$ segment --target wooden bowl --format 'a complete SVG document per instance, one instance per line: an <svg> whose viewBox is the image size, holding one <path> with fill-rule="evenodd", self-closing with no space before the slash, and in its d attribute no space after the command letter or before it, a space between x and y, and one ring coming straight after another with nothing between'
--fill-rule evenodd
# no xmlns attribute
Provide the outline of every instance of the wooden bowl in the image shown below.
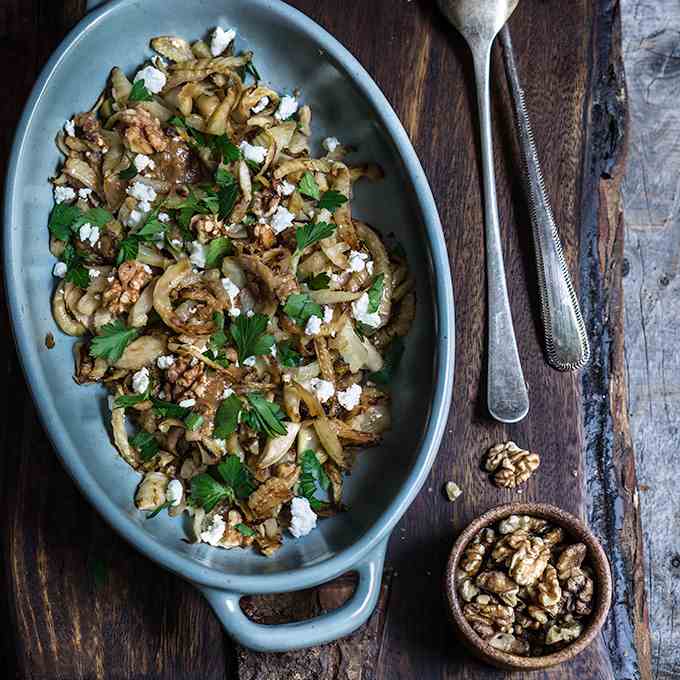
<svg viewBox="0 0 680 680"><path fill-rule="evenodd" d="M612 580L609 562L600 543L589 529L576 517L552 505L531 503L511 503L492 508L468 525L455 542L448 563L445 580L445 587L453 620L462 641L475 656L492 665L503 669L531 671L555 666L572 659L590 645L600 631L609 612L612 596ZM511 515L528 515L544 519L563 529L569 537L585 544L588 549L588 557L594 573L595 600L592 614L583 634L575 641L557 652L546 656L530 657L517 656L495 649L478 635L464 617L455 584L455 577L462 554L470 542L479 531L495 524Z"/></svg>

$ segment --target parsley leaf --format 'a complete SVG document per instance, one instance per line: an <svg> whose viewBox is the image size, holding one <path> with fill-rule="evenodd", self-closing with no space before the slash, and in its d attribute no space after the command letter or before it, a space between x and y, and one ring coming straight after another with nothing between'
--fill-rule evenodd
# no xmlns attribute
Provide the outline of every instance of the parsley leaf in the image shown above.
<svg viewBox="0 0 680 680"><path fill-rule="evenodd" d="M242 365L244 360L252 356L266 355L270 352L275 340L273 336L265 334L268 322L268 316L261 314L256 314L250 317L243 314L233 321L230 328L231 335L237 347L239 357L239 361Z"/></svg>
<svg viewBox="0 0 680 680"><path fill-rule="evenodd" d="M339 192L334 190L329 190L324 193L317 206L317 210L326 209L333 213L340 207L347 202L347 198Z"/></svg>
<svg viewBox="0 0 680 680"><path fill-rule="evenodd" d="M241 156L241 152L239 148L232 143L227 135L225 134L214 138L211 145L212 149L221 157L224 163L234 162L240 160Z"/></svg>
<svg viewBox="0 0 680 680"><path fill-rule="evenodd" d="M218 209L218 215L221 220L227 220L234 208L239 194L239 189L236 183L223 185L217 194L219 208Z"/></svg>
<svg viewBox="0 0 680 680"><path fill-rule="evenodd" d="M262 394L253 392L246 395L248 401L253 409L247 413L247 423L255 430L264 433L269 437L282 436L287 434L286 426L283 424L284 414L278 405L267 400Z"/></svg>
<svg viewBox="0 0 680 680"><path fill-rule="evenodd" d="M302 362L302 358L300 354L292 348L289 341L283 341L277 344L277 356L281 365L290 368L299 366Z"/></svg>
<svg viewBox="0 0 680 680"><path fill-rule="evenodd" d="M309 449L303 453L301 460L301 467L302 471L299 480L298 490L300 494L308 500L312 509L316 511L325 509L329 504L315 497L317 484L325 491L329 489L331 484L328 476L319 461L314 451Z"/></svg>
<svg viewBox="0 0 680 680"><path fill-rule="evenodd" d="M320 196L320 189L314 177L311 172L307 171L302 177L298 185L298 190L301 194L306 196L315 200L319 200Z"/></svg>
<svg viewBox="0 0 680 680"><path fill-rule="evenodd" d="M252 480L250 472L237 455L229 455L226 459L217 465L218 472L223 479L233 490L237 499L243 499L248 497L256 488Z"/></svg>
<svg viewBox="0 0 680 680"><path fill-rule="evenodd" d="M114 363L119 360L128 344L136 338L139 332L137 328L128 328L121 320L117 320L105 325L101 329L101 334L92 339L89 352L92 357L105 357L110 363Z"/></svg>
<svg viewBox="0 0 680 680"><path fill-rule="evenodd" d="M129 167L119 173L118 176L121 180L127 181L137 176L138 171L134 163L130 163Z"/></svg>
<svg viewBox="0 0 680 680"><path fill-rule="evenodd" d="M288 297L282 310L299 326L305 325L310 317L314 314L322 319L323 315L320 305L312 301L309 295L305 293L293 294Z"/></svg>
<svg viewBox="0 0 680 680"><path fill-rule="evenodd" d="M319 241L332 235L335 231L336 225L323 222L311 223L296 229L296 238L297 246L296 253L302 253L305 249Z"/></svg>
<svg viewBox="0 0 680 680"><path fill-rule="evenodd" d="M141 431L131 439L130 442L138 451L143 462L148 462L157 454L160 449L160 446L153 434L145 431Z"/></svg>
<svg viewBox="0 0 680 680"><path fill-rule="evenodd" d="M152 240L152 237L164 232L166 228L166 224L157 219L157 215L152 215L147 220L143 226L135 235L142 238L145 240Z"/></svg>
<svg viewBox="0 0 680 680"><path fill-rule="evenodd" d="M234 176L222 166L219 166L216 171L215 176L215 180L218 185L224 185L235 184L236 180Z"/></svg>
<svg viewBox="0 0 680 680"><path fill-rule="evenodd" d="M143 80L138 80L134 82L134 83L128 99L128 101L132 102L147 101L152 101L153 97L151 93L147 88Z"/></svg>
<svg viewBox="0 0 680 680"><path fill-rule="evenodd" d="M383 292L384 284L384 275L382 273L376 276L371 286L368 291L369 302L368 307L368 312L373 313L377 312L379 308Z"/></svg>
<svg viewBox="0 0 680 680"><path fill-rule="evenodd" d="M228 339L224 331L224 314L221 312L215 312L212 318L217 330L210 338L209 343L209 348L214 358L218 357L220 349L227 343Z"/></svg>
<svg viewBox="0 0 680 680"><path fill-rule="evenodd" d="M146 519L151 519L157 516L163 510L171 507L171 501L167 501L162 504L146 515Z"/></svg>
<svg viewBox="0 0 680 680"><path fill-rule="evenodd" d="M186 427L189 431L194 432L198 430L202 425L204 421L204 417L198 413L192 412L185 417L184 422Z"/></svg>
<svg viewBox="0 0 680 680"><path fill-rule="evenodd" d="M83 225L87 223L102 227L114 219L113 215L108 211L102 208L91 208L75 220L71 225L71 231L76 231Z"/></svg>
<svg viewBox="0 0 680 680"><path fill-rule="evenodd" d="M324 289L328 289L331 278L327 273L320 273L308 280L307 284L310 289L316 291Z"/></svg>
<svg viewBox="0 0 680 680"><path fill-rule="evenodd" d="M48 226L51 233L58 239L66 242L70 236L70 227L82 214L78 207L64 203L56 204L51 214Z"/></svg>
<svg viewBox="0 0 680 680"><path fill-rule="evenodd" d="M211 241L208 245L205 258L206 268L210 268L219 267L224 257L231 254L233 252L231 240L227 237L221 237Z"/></svg>
<svg viewBox="0 0 680 680"><path fill-rule="evenodd" d="M401 361L405 348L403 339L400 337L395 337L388 347L384 354L384 364L381 370L369 374L368 379L380 384L387 384L391 381L395 374Z"/></svg>
<svg viewBox="0 0 680 680"><path fill-rule="evenodd" d="M153 409L156 414L163 418L169 418L184 419L190 412L189 408L182 407L176 404L153 397L151 399L153 405Z"/></svg>
<svg viewBox="0 0 680 680"><path fill-rule="evenodd" d="M206 512L210 512L219 502L226 500L232 504L234 500L234 492L230 487L226 487L207 473L202 473L191 478L191 498L196 505L203 508Z"/></svg>
<svg viewBox="0 0 680 680"><path fill-rule="evenodd" d="M214 422L214 430L213 437L221 439L226 439L237 429L239 415L242 409L242 402L235 394L222 401L217 411Z"/></svg>
<svg viewBox="0 0 680 680"><path fill-rule="evenodd" d="M168 120L168 124L176 127L182 129L187 129L187 125L185 120L183 116L174 115Z"/></svg>
<svg viewBox="0 0 680 680"><path fill-rule="evenodd" d="M72 283L82 289L86 289L89 285L90 281L88 270L80 264L78 264L68 269L65 280Z"/></svg>
<svg viewBox="0 0 680 680"><path fill-rule="evenodd" d="M134 406L145 401L149 399L149 392L148 390L141 394L123 395L116 398L114 402L114 408L125 408Z"/></svg>
<svg viewBox="0 0 680 680"><path fill-rule="evenodd" d="M236 530L244 536L249 537L255 536L256 532L252 529L243 523L240 523L235 526Z"/></svg>
<svg viewBox="0 0 680 680"><path fill-rule="evenodd" d="M134 234L129 236L120 243L120 246L116 261L117 265L119 265L126 261L136 259L139 249L139 238Z"/></svg>

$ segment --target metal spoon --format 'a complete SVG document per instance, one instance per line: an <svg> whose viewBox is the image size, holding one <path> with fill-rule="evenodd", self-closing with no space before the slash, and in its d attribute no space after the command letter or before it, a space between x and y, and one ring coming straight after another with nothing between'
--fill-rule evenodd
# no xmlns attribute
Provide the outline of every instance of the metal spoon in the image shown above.
<svg viewBox="0 0 680 680"><path fill-rule="evenodd" d="M517 422L525 417L529 408L528 393L520 362L509 303L502 249L496 193L490 105L490 76L491 48L496 36L516 8L519 0L437 0L440 9L466 40L473 54L480 123L484 191L486 256L489 318L487 401L489 412L499 421L508 423Z"/></svg>
<svg viewBox="0 0 680 680"><path fill-rule="evenodd" d="M586 365L590 357L590 347L584 322L577 297L563 252L556 224L546 189L515 60L510 32L507 24L500 33L506 71L508 77L523 158L538 268L539 289L547 360L555 368L563 371L580 369Z"/></svg>

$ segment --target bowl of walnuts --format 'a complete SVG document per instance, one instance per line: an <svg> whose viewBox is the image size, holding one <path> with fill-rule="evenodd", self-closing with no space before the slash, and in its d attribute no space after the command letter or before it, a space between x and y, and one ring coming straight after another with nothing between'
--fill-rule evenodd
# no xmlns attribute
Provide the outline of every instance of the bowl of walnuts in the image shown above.
<svg viewBox="0 0 680 680"><path fill-rule="evenodd" d="M445 584L452 617L461 638L471 652L488 663L509 670L536 670L558 665L575 657L595 639L608 615L612 596L612 581L609 563L599 542L585 524L574 516L552 505L511 503L493 508L471 523L457 539L449 559Z"/></svg>

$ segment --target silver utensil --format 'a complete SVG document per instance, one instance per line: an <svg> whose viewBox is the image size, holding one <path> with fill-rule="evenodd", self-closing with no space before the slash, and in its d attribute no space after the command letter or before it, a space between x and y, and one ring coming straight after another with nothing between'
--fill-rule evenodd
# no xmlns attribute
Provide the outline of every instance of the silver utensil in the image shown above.
<svg viewBox="0 0 680 680"><path fill-rule="evenodd" d="M539 290L547 360L555 368L562 371L579 369L586 365L590 357L590 348L584 323L577 296L570 277L554 217L547 194L524 98L516 66L509 27L505 25L500 34L506 72L508 77L518 130L526 180L538 268Z"/></svg>
<svg viewBox="0 0 680 680"><path fill-rule="evenodd" d="M502 249L496 193L491 121L490 92L490 74L491 48L497 34L516 8L519 0L438 0L439 8L464 37L473 55L480 123L484 193L486 258L489 320L487 401L489 411L498 421L510 423L519 421L526 416L529 408L528 393L520 362L509 303Z"/></svg>

